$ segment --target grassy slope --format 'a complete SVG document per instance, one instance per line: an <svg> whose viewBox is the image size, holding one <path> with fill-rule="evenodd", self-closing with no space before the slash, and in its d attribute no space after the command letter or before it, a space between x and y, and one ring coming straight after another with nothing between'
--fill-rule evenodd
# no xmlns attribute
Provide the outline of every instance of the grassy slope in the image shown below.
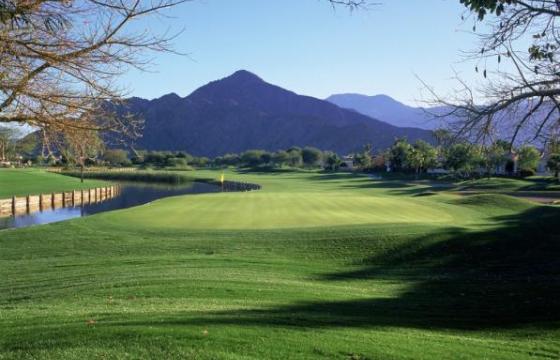
<svg viewBox="0 0 560 360"><path fill-rule="evenodd" d="M42 193L46 193L62 191L68 191L76 189L85 189L97 186L102 186L106 184L105 182L92 180L88 180L83 183L78 179L47 172L43 170L33 169L0 169L0 199L7 198L14 196L24 196L29 194L34 195Z"/></svg>
<svg viewBox="0 0 560 360"><path fill-rule="evenodd" d="M556 179L539 177L536 176L524 179L504 178L483 178L475 180L470 180L461 182L457 185L461 188L475 190L479 189L483 190L502 191L560 191L560 185Z"/></svg>
<svg viewBox="0 0 560 360"><path fill-rule="evenodd" d="M226 174L226 178L262 183L262 192L199 195L165 199L145 206L42 227L4 231L0 238L0 320L0 357L77 358L253 358L426 358L524 358L560 356L560 315L558 271L559 246L554 224L560 216L553 207L540 207L502 195L480 195L464 198L443 194L421 197L425 188L389 182L374 182L362 176L291 173L264 175ZM217 177L218 173L198 172L200 177Z"/></svg>

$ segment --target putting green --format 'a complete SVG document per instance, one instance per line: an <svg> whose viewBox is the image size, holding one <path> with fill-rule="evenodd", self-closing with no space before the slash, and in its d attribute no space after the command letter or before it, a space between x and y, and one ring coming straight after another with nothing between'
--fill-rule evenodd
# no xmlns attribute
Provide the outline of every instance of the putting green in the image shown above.
<svg viewBox="0 0 560 360"><path fill-rule="evenodd" d="M317 193L303 193L265 192L215 194L179 197L159 201L106 217L115 222L124 222L132 226L174 229L269 229L388 223L451 223L454 217L442 207L434 206L433 202L428 203L420 201L399 199L385 196L363 196L349 192L338 192L325 194ZM154 218L154 212L159 215Z"/></svg>

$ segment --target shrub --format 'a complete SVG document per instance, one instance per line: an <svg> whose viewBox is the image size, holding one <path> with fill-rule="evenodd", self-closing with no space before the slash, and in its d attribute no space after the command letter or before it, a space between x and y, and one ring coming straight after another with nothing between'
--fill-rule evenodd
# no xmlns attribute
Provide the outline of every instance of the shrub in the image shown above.
<svg viewBox="0 0 560 360"><path fill-rule="evenodd" d="M523 177L527 177L534 176L536 174L535 170L531 169L521 169L519 172L520 176Z"/></svg>

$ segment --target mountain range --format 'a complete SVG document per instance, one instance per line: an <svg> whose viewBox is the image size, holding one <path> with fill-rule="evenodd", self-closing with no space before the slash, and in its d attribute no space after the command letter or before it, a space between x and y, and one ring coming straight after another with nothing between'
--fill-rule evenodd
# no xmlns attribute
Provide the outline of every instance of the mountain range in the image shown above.
<svg viewBox="0 0 560 360"><path fill-rule="evenodd" d="M412 107L404 104L386 95L378 95L370 96L359 94L335 94L325 100L340 107L353 110L365 115L381 120L395 126L404 127L415 127L423 129L432 130L442 127L442 120L433 114L443 114L445 109L441 107L424 108L420 107Z"/></svg>
<svg viewBox="0 0 560 360"><path fill-rule="evenodd" d="M117 112L135 114L144 118L145 126L142 137L134 144L136 149L155 150L186 151L196 156L215 156L227 153L237 153L250 149L277 150L297 146L311 146L344 154L360 149L364 145L370 143L376 148L386 148L398 137L407 137L411 142L420 139L432 141L431 131L414 127L399 127L353 110L343 108L328 101L298 94L266 82L256 75L242 69L227 77L202 86L186 97L181 97L173 93L151 100L132 98L117 108Z"/></svg>
<svg viewBox="0 0 560 360"><path fill-rule="evenodd" d="M364 115L376 118L395 126L415 127L430 130L441 128L447 128L449 124L462 120L451 115L452 108L444 106L424 108L407 106L386 95L380 95L370 96L358 94L338 94L329 96L326 100L340 107L355 111ZM517 131L515 144L519 146L528 143L538 146L543 146L550 134L554 134L558 131L555 127L556 121L549 121L549 125L542 128L542 121L548 117L556 119L560 116L560 112L556 109L556 105L549 101L545 102L535 111L530 111L539 100L530 99L500 111L493 116L493 138L510 141ZM476 141L476 131L472 134L464 134L471 137L472 141ZM523 123L521 128L517 129L516 124ZM540 137L534 136L541 133ZM482 128L487 125L483 123ZM530 114L529 118L525 117Z"/></svg>

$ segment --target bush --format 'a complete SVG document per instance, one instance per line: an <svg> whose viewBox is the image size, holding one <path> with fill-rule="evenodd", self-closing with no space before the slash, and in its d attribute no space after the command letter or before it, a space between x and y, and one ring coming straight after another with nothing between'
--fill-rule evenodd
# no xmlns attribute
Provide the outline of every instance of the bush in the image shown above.
<svg viewBox="0 0 560 360"><path fill-rule="evenodd" d="M128 154L125 150L119 149L109 149L104 152L103 156L103 160L105 160L109 165L114 166L127 166L131 165L131 161L128 158Z"/></svg>
<svg viewBox="0 0 560 360"><path fill-rule="evenodd" d="M171 167L178 168L182 168L187 167L187 159L183 157L178 157L174 158L168 158L166 162L166 166Z"/></svg>
<svg viewBox="0 0 560 360"><path fill-rule="evenodd" d="M520 176L523 177L528 177L533 176L537 173L532 169L521 169L519 172Z"/></svg>

